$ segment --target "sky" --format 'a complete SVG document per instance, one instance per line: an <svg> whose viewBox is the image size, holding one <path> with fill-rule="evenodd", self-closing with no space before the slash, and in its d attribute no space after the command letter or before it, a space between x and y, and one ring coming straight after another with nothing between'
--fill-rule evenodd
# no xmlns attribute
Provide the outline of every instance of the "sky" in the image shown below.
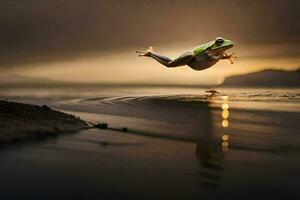
<svg viewBox="0 0 300 200"><path fill-rule="evenodd" d="M104 83L165 84L214 84L221 83L228 75L241 74L267 69L277 69L292 70L300 67L300 27L298 21L299 17L300 1L294 0L277 1L265 0L224 1L218 0L203 1L197 0L118 0L114 1L104 0L74 0L70 1L60 0L0 0L0 75L15 74L67 82ZM195 71L186 66L172 69L167 68L148 58L137 57L135 50L153 46L156 52L169 56L173 58L198 45L215 39L218 35L232 40L235 44L234 48L229 51L234 52L238 57L232 66L228 61L221 61L211 68L203 71Z"/></svg>

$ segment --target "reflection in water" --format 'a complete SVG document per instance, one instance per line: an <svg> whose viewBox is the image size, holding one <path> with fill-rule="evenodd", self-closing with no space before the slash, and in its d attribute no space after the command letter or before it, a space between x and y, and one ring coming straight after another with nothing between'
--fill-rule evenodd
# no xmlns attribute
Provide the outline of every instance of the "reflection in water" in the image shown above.
<svg viewBox="0 0 300 200"><path fill-rule="evenodd" d="M229 138L229 136L225 134L225 135L222 136L222 140L225 141L227 141Z"/></svg>
<svg viewBox="0 0 300 200"><path fill-rule="evenodd" d="M222 123L222 127L225 128L227 128L229 125L229 121L225 119L223 119Z"/></svg>
<svg viewBox="0 0 300 200"><path fill-rule="evenodd" d="M213 144L208 141L204 141L200 142L198 140L196 150L196 155L199 163L200 171L200 176L201 178L199 186L204 189L216 189L220 187L220 183L222 179L223 178L221 173L222 171L222 166L223 154L218 145Z"/></svg>
<svg viewBox="0 0 300 200"><path fill-rule="evenodd" d="M222 120L223 118L222 125L223 129L225 129L229 127L229 109L228 96L222 96L222 101L223 99L222 106ZM222 144L222 150L223 152L227 152L229 149L229 135L228 135L223 132L222 138L221 136L222 141L221 146Z"/></svg>
<svg viewBox="0 0 300 200"><path fill-rule="evenodd" d="M201 124L206 123L208 126L206 130L206 134L204 135L205 139L198 139L196 147L196 155L199 162L201 180L199 185L203 189L217 189L220 187L222 179L222 164L224 157L224 153L229 152L229 136L225 130L229 125L229 111L228 96L223 96L222 99L223 100L221 108L222 108L222 112L221 117L222 117L222 121L221 125L224 131L221 136L221 145L217 142L214 141L219 141L219 139L214 137L213 130L213 123L211 117L208 117L206 122L201 121ZM207 113L207 116L210 116L210 113ZM210 112L210 110L207 111Z"/></svg>
<svg viewBox="0 0 300 200"><path fill-rule="evenodd" d="M229 111L227 110L223 110L222 115L223 119L228 119L229 115Z"/></svg>
<svg viewBox="0 0 300 200"><path fill-rule="evenodd" d="M222 105L222 110L228 110L229 108L229 106L227 102L228 100L228 98L223 98L223 101L225 101ZM226 103L225 104L225 102L226 102Z"/></svg>
<svg viewBox="0 0 300 200"><path fill-rule="evenodd" d="M229 143L227 142L222 142L222 147L228 147L229 145Z"/></svg>

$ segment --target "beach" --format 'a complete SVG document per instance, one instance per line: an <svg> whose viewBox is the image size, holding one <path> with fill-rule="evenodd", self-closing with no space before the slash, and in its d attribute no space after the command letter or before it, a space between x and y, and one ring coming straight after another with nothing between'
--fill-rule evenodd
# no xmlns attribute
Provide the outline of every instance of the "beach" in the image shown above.
<svg viewBox="0 0 300 200"><path fill-rule="evenodd" d="M265 199L272 196L272 199L299 199L298 189L300 144L299 128L300 110L300 89L242 88L217 88L221 94L211 96L205 92L206 88L188 87L169 87L97 86L91 87L16 88L1 89L0 98L6 98L10 101L40 105L46 105L53 109L80 117L87 122L96 123L107 123L107 128L103 129L94 128L82 130L74 134L14 145L0 145L0 171L1 175L0 194L3 199L14 199L18 198L33 199L190 199Z"/></svg>

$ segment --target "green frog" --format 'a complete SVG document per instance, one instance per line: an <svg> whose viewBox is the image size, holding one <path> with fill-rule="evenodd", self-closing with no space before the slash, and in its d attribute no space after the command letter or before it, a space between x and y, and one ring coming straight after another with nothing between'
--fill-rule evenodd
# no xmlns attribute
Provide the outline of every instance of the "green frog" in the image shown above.
<svg viewBox="0 0 300 200"><path fill-rule="evenodd" d="M165 56L154 53L153 48L149 46L149 49L145 51L136 51L136 53L139 53L139 56L143 56L150 57L154 59L165 66L170 68L182 66L187 65L193 69L198 71L203 70L209 68L215 64L220 60L228 59L233 65L232 58L236 58L233 53L228 55L224 52L234 46L233 41L221 37L217 37L216 39L207 43L198 46L191 50L184 53L180 56L173 60Z"/></svg>

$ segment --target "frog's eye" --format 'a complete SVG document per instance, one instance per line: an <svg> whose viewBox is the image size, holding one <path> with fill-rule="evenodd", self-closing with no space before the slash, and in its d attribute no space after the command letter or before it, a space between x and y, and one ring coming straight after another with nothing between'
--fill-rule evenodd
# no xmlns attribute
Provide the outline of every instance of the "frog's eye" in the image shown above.
<svg viewBox="0 0 300 200"><path fill-rule="evenodd" d="M223 45L221 44L225 41L221 38L217 38L215 42L217 45Z"/></svg>

